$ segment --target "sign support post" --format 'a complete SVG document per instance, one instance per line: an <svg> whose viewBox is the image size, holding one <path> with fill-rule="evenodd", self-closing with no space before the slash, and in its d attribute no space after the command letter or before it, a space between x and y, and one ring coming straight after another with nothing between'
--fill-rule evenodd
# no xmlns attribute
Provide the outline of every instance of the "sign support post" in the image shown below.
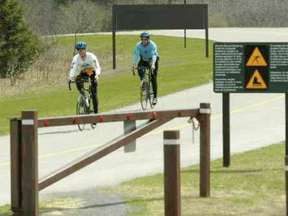
<svg viewBox="0 0 288 216"><path fill-rule="evenodd" d="M223 158L223 166L226 167L230 166L230 119L229 108L230 104L229 97L229 93L285 93L286 109L286 140L288 140L288 98L287 94L288 82L288 62L286 54L288 53L288 43L214 43L214 77L213 81L214 87L214 92L223 94ZM285 154L288 155L288 141L286 141L286 145Z"/></svg>
<svg viewBox="0 0 288 216"><path fill-rule="evenodd" d="M229 167L230 165L230 97L229 93L223 93L222 96L223 118L222 116L223 124L223 166L225 167Z"/></svg>
<svg viewBox="0 0 288 216"><path fill-rule="evenodd" d="M285 93L285 134L286 132L285 137L285 155L288 156L288 93Z"/></svg>

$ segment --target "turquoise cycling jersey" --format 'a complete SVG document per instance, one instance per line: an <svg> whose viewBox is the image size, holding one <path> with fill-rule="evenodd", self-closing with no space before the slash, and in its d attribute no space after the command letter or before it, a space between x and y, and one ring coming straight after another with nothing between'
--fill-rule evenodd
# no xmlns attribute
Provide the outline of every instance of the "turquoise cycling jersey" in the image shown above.
<svg viewBox="0 0 288 216"><path fill-rule="evenodd" d="M139 55L145 61L156 60L158 56L157 50L157 46L156 45L153 41L149 40L149 42L145 47L141 42L141 41L136 44L133 57L133 61L132 62L133 66L136 66L138 61Z"/></svg>

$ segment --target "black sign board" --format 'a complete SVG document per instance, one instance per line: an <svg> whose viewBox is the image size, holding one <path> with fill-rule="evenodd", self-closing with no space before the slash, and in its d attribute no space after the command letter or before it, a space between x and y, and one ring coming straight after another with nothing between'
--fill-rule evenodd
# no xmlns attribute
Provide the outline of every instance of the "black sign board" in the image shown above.
<svg viewBox="0 0 288 216"><path fill-rule="evenodd" d="M206 29L207 9L207 4L196 4L194 5L113 5L113 13L115 14L116 28L118 30L127 30L150 29Z"/></svg>
<svg viewBox="0 0 288 216"><path fill-rule="evenodd" d="M234 93L240 92L253 93L284 93L288 92L288 43L215 43L214 46L214 91L217 93L229 92Z"/></svg>

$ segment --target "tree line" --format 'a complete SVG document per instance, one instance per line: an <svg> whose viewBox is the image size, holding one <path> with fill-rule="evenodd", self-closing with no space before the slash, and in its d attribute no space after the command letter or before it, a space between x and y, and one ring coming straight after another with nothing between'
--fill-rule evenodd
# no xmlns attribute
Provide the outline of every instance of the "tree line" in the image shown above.
<svg viewBox="0 0 288 216"><path fill-rule="evenodd" d="M49 35L83 33L105 31L111 31L112 13L112 4L182 4L185 2L188 4L208 4L209 16L209 27L286 27L288 18L288 1L278 0L240 0L147 0L0 0L0 77L4 77L14 78L24 73L27 69L33 60L52 45L42 40L40 36Z"/></svg>
<svg viewBox="0 0 288 216"><path fill-rule="evenodd" d="M229 0L142 0L21 0L26 6L26 19L33 29L38 30L42 35L53 34L62 34L79 32L83 33L90 32L107 31L111 30L112 4L182 4L185 2L188 4L208 4L210 27L286 27L288 15L288 1L278 0Z"/></svg>

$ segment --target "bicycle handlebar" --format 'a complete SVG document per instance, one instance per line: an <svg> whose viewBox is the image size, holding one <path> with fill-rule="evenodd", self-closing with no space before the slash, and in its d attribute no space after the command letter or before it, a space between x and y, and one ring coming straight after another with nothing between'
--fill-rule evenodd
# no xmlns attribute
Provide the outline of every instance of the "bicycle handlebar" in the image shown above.
<svg viewBox="0 0 288 216"><path fill-rule="evenodd" d="M72 90L71 87L71 83L74 82L75 84L75 81L68 80L70 81L68 81L68 85L70 92Z"/></svg>
<svg viewBox="0 0 288 216"><path fill-rule="evenodd" d="M74 80L70 80L68 81L68 85L70 92L72 90L71 85L71 83L76 83L76 81ZM90 78L87 79L83 78L79 78L81 79L77 78L82 82L86 83L84 82L90 82Z"/></svg>
<svg viewBox="0 0 288 216"><path fill-rule="evenodd" d="M135 70L142 69L149 69L147 70L151 69L151 67L143 66L139 66L141 67L136 67L132 70L134 77L135 75ZM152 74L154 70L152 68Z"/></svg>
<svg viewBox="0 0 288 216"><path fill-rule="evenodd" d="M150 65L149 67L143 66L139 66L141 67L137 67L134 69L151 69Z"/></svg>

